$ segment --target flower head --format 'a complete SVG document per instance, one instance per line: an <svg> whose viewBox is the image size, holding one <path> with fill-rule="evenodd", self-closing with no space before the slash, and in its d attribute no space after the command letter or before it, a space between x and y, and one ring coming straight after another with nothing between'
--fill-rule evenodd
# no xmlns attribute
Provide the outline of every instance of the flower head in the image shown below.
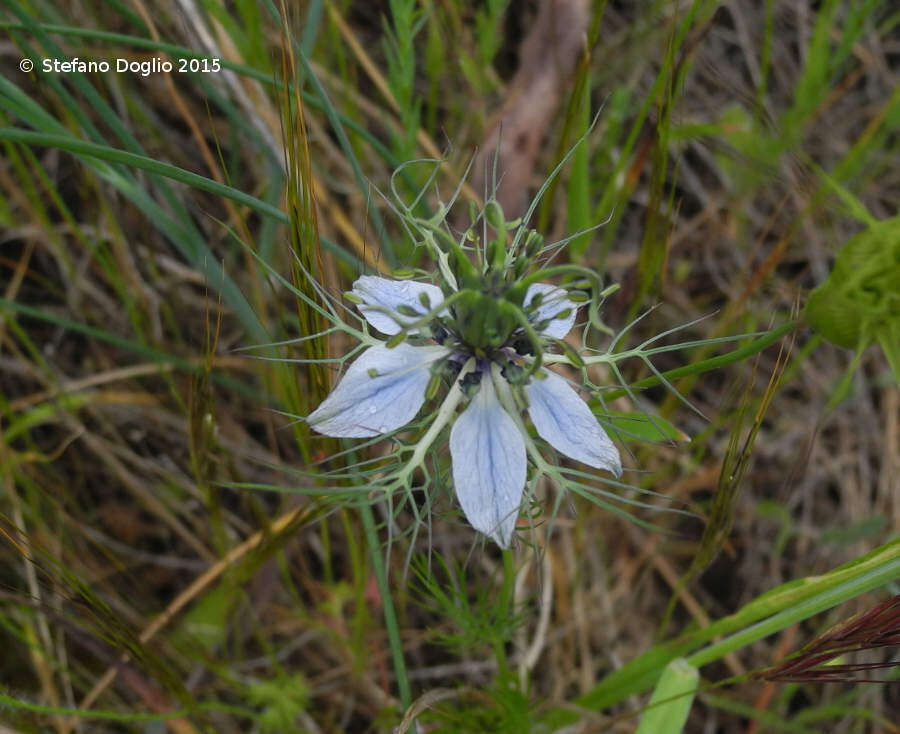
<svg viewBox="0 0 900 734"><path fill-rule="evenodd" d="M620 454L590 409L562 376L542 366L544 354L555 354L574 324L579 305L565 288L547 283L507 280L489 269L480 275L468 261L457 260L445 290L428 283L363 275L355 282L350 296L369 325L391 339L368 347L348 369L335 389L306 420L319 433L335 437L372 437L393 432L408 424L421 410L430 386L443 377L451 386L424 442L429 445L445 426L452 423L449 439L454 484L458 501L470 524L505 548L511 543L526 481L529 449L535 447L520 414L526 411L538 436L560 453L595 468L621 474ZM457 415L457 408L468 398L468 405Z"/></svg>

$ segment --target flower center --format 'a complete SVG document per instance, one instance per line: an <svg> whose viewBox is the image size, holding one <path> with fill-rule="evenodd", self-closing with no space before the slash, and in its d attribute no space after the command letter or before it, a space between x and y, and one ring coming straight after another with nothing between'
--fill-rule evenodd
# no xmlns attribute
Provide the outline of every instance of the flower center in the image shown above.
<svg viewBox="0 0 900 734"><path fill-rule="evenodd" d="M463 347L467 348L474 356L484 356L496 350L508 345L515 330L519 327L521 319L518 308L509 301L485 293L472 290L463 293L453 308L455 331L458 335Z"/></svg>

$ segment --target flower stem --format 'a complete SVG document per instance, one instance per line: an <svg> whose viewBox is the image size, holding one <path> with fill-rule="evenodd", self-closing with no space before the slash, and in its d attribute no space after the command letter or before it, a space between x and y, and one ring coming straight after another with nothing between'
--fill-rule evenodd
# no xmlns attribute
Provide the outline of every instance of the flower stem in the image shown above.
<svg viewBox="0 0 900 734"><path fill-rule="evenodd" d="M498 606L501 619L510 619L513 613L512 606L515 578L515 558L512 550L507 549L502 552L503 564L503 581L499 596ZM498 677L502 680L508 675L509 671L508 661L505 647L507 640L503 639L495 639L495 653L498 669Z"/></svg>
<svg viewBox="0 0 900 734"><path fill-rule="evenodd" d="M412 702L411 691L404 658L398 623L379 543L372 506L364 503L360 510L367 542L371 553L373 569L376 579L396 678L401 704L404 711L408 709Z"/></svg>

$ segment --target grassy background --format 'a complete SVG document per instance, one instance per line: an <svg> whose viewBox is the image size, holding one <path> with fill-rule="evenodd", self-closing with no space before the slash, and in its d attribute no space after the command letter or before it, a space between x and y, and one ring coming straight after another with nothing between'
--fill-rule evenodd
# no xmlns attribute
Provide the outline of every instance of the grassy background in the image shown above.
<svg viewBox="0 0 900 734"><path fill-rule="evenodd" d="M0 721L12 731L390 731L403 715L373 568L357 509L322 494L309 470L335 448L279 413L307 414L328 390L332 370L251 358L238 349L308 334L315 323L288 286L308 291L298 261L336 294L363 270L409 264L412 247L380 193L401 161L447 152L440 184L446 198L503 108L528 91L526 69L542 65L523 42L540 17L537 2L311 2L286 14L264 0L165 2L148 13L140 3L88 0L68 4L10 0L4 4L0 117L0 483ZM509 185L530 196L599 111L598 120L536 215L549 242L609 218L592 236L576 239L566 256L622 284L603 312L616 330L655 304L633 332L635 341L706 316L680 336L684 341L762 330L795 316L809 289L825 280L838 248L871 219L894 217L900 189L897 11L887 2L741 2L594 2L574 64L556 84L531 159L521 155ZM679 502L695 515L639 512L660 529L654 533L575 498L561 514L542 553L519 547L515 618L498 618L490 603L503 564L497 552L478 543L447 495L439 500L432 538L417 541L447 562L405 573L402 542L387 556L412 695L433 704L430 723L444 731L517 731L541 711L571 704L657 639L729 614L781 582L825 572L889 540L900 526L900 393L881 352L868 349L848 374L853 355L800 328L785 366L774 346L752 360L678 384L704 419L659 387L615 408L656 412L693 439L676 445L625 442L632 482ZM897 686L745 683L699 695L687 731L897 732ZM706 682L769 665L833 623L884 598L879 591L703 667ZM22 73L25 58L99 60L198 59L197 73ZM580 731L632 731L640 698L582 714ZM344 354L350 345L337 338L270 352L298 358ZM491 647L498 639L527 686L512 688L498 681ZM705 346L660 356L659 369L675 368L717 353ZM410 199L424 181L424 171L411 167L397 185ZM282 486L283 492L236 489L236 483ZM647 376L640 363L625 366L629 382ZM756 416L757 433L742 457L739 449ZM683 587L678 581L699 556L701 567ZM784 371L778 392L765 389L770 375ZM660 628L673 593L678 598L665 631ZM64 715L82 705L96 718ZM281 82L299 78L302 96ZM212 57L223 70L201 72Z"/></svg>

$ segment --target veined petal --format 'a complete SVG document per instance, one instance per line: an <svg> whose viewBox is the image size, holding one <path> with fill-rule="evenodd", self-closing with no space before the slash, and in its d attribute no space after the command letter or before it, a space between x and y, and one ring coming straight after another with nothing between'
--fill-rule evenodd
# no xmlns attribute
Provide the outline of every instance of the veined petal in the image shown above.
<svg viewBox="0 0 900 734"><path fill-rule="evenodd" d="M414 347L403 343L393 348L375 346L368 348L348 369L338 385L332 392L306 420L313 429L328 436L353 438L377 436L400 428L416 416L424 401L425 391L430 379L429 365L449 352L440 346Z"/></svg>
<svg viewBox="0 0 900 734"><path fill-rule="evenodd" d="M468 521L477 530L492 537L502 548L508 548L513 535L526 479L526 452L523 438L517 426L498 401L489 371L483 373L479 390L463 413L457 418L450 435L453 478L457 496Z"/></svg>
<svg viewBox="0 0 900 734"><path fill-rule="evenodd" d="M440 288L434 285L408 280L392 280L374 276L363 275L355 281L352 292L365 302L357 307L369 324L383 333L393 335L400 332L402 324L413 323L417 318L399 314L396 309L402 305L408 306L423 314L429 311L419 300L422 293L427 294L431 309L435 308L445 299ZM388 309L392 315L378 309ZM374 310L371 306L379 307Z"/></svg>
<svg viewBox="0 0 900 734"><path fill-rule="evenodd" d="M528 306L537 294L544 294L540 305L529 319L535 323L552 319L547 327L540 332L544 335L561 339L565 337L574 325L579 305L569 300L564 289L547 283L533 283L527 289L523 305ZM569 308L571 312L565 319L555 319L555 315Z"/></svg>
<svg viewBox="0 0 900 734"><path fill-rule="evenodd" d="M528 411L538 435L563 454L596 468L608 470L616 476L620 475L622 470L619 452L587 405L562 377L550 371L545 371L546 377L542 379L532 379L525 389L530 405Z"/></svg>

